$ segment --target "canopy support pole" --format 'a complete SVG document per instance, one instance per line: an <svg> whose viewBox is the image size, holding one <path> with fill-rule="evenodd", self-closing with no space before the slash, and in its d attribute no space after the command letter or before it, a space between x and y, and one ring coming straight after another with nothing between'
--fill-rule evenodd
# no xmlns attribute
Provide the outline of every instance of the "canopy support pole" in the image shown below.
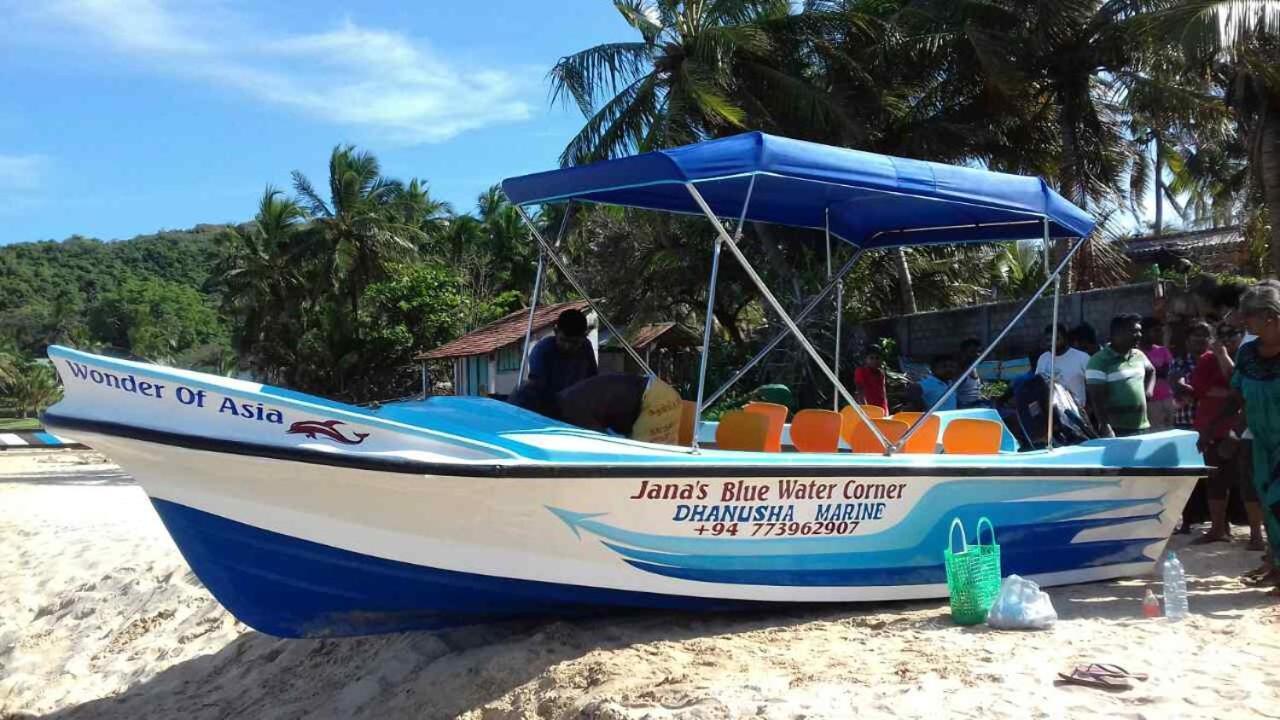
<svg viewBox="0 0 1280 720"><path fill-rule="evenodd" d="M692 437L692 448L696 451L699 446L698 436L701 424L701 416L705 406L703 401L711 338L714 325L714 305L722 247L727 235L717 237L714 245L711 275L709 286L698 382L695 403L695 414ZM735 232L735 237L740 237L745 225L745 218L754 189L756 176L752 175Z"/></svg>
<svg viewBox="0 0 1280 720"><path fill-rule="evenodd" d="M827 378L867 425L887 452L891 445L872 421L868 418L820 355L771 292L706 202L693 183L685 183L686 187L695 201L712 224L722 240L769 305L780 318L785 326L799 342Z"/></svg>
<svg viewBox="0 0 1280 720"><path fill-rule="evenodd" d="M775 348L779 344L790 335L790 331L785 328L779 332L725 383L706 400L706 405L711 405L724 394ZM795 317L796 324L802 323L817 306L829 295L832 290L842 285L843 279L855 266L863 251L860 247L853 255L836 273L835 280L830 282L814 296L808 302Z"/></svg>
<svg viewBox="0 0 1280 720"><path fill-rule="evenodd" d="M527 364L531 348L530 346L533 323L537 306L540 301L541 288L545 267L545 253L540 247L534 287L531 295L529 315L525 332L520 369L515 383L517 387L524 381ZM559 230L556 239L556 247L560 245L567 227L572 208L572 199L566 205Z"/></svg>
<svg viewBox="0 0 1280 720"><path fill-rule="evenodd" d="M926 420L937 412L940 406L955 393L962 381L980 365L994 348L1026 314L1060 275L1084 241L1082 237L1079 242L1072 246L1049 277L1024 304L990 344L979 355L964 372L958 375L941 397L918 419L911 426L898 442L893 447L894 452L901 449Z"/></svg>
<svg viewBox="0 0 1280 720"><path fill-rule="evenodd" d="M1051 343L1049 351L1048 398L1046 449L1053 450L1054 412L1054 402L1056 391L1056 366L1060 289L1061 282L1060 275L1055 274L1052 279L1054 284L1053 307L1051 333ZM1046 261L1046 271L1048 271L1048 262L1050 250L1050 231L1049 220L1045 218L1043 224L1043 242Z"/></svg>
<svg viewBox="0 0 1280 720"><path fill-rule="evenodd" d="M842 282L838 282L834 309L835 319L835 334L833 356L833 370L836 376L839 377L840 357L840 343L842 292ZM826 266L828 283L832 280L831 242L829 208L824 208L824 230L826 250ZM833 411L839 411L839 393L833 386Z"/></svg>
<svg viewBox="0 0 1280 720"><path fill-rule="evenodd" d="M539 247L539 256L533 289L530 302L530 306L524 339L520 369L515 383L518 387L524 380L531 348L530 346L533 323L536 310L540 297L542 280L545 267L545 254Z"/></svg>
<svg viewBox="0 0 1280 720"><path fill-rule="evenodd" d="M427 398L428 382L428 378L426 361L422 361L420 365L421 371L421 390L423 399Z"/></svg>
<svg viewBox="0 0 1280 720"><path fill-rule="evenodd" d="M594 300L585 291L574 275L569 271L566 264L556 251L541 234L522 206L513 203L514 210L519 214L547 257L555 266L564 278L587 303L596 314L601 323L610 331L612 337L616 338L622 347L647 375L655 375L650 367L640 356L621 333L617 330Z"/></svg>

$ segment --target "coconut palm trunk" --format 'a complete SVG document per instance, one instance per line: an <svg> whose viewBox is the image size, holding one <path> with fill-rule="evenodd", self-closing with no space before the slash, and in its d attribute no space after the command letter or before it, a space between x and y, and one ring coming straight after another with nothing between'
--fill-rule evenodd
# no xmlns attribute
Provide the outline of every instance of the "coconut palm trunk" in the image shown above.
<svg viewBox="0 0 1280 720"><path fill-rule="evenodd" d="M1264 197L1270 220L1269 255L1272 274L1280 276L1280 114L1275 108L1280 106L1280 102L1268 102L1263 112L1260 130L1260 146L1259 150L1260 172ZM1266 98L1274 101L1280 98Z"/></svg>
<svg viewBox="0 0 1280 720"><path fill-rule="evenodd" d="M903 314L914 314L918 311L911 274L903 248L894 248L893 253L897 272L899 297Z"/></svg>

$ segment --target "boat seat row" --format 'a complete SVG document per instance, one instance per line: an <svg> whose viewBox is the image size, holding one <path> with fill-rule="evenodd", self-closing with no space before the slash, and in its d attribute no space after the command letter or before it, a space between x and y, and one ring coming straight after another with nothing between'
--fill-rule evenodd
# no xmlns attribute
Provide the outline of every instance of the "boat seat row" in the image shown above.
<svg viewBox="0 0 1280 720"><path fill-rule="evenodd" d="M870 421L870 426L849 406L838 412L816 409L800 410L792 419L789 432L792 445L798 452L821 453L839 452L841 439L856 453L882 453L884 449L872 426L889 442L897 443L924 413L904 412L886 418L882 409L871 406L862 406ZM997 454L1000 450L1003 428L997 421L969 418L954 418L943 429L940 417L932 416L910 437L900 451L909 454L933 454L940 451L950 454ZM716 444L719 449L765 452L780 452L788 411L785 406L753 401L740 410L730 411L721 416L716 432ZM686 401L681 426L681 444L691 439L693 424L693 403Z"/></svg>

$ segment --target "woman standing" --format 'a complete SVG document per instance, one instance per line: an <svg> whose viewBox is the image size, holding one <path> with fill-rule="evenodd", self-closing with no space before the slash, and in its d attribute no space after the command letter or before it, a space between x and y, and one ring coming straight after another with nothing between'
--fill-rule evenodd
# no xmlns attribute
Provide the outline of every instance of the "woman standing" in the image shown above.
<svg viewBox="0 0 1280 720"><path fill-rule="evenodd" d="M1164 328L1162 322L1154 317L1143 318L1142 324L1143 336L1139 346L1155 370L1156 379L1152 393L1148 398L1148 416L1151 431L1173 428L1175 409L1174 391L1170 379L1174 358L1169 349L1163 345Z"/></svg>
<svg viewBox="0 0 1280 720"><path fill-rule="evenodd" d="M1272 562L1280 556L1280 483L1277 479L1277 466L1280 462L1280 283L1264 282L1251 287L1241 296L1238 313L1251 334L1256 336L1256 340L1242 345L1237 355L1231 385L1235 391L1211 429L1210 436L1218 430L1217 423L1229 421L1229 415L1244 403L1246 422L1253 437L1252 446L1253 481L1261 502ZM1280 576L1273 567L1267 567L1265 578L1270 584L1280 583Z"/></svg>
<svg viewBox="0 0 1280 720"><path fill-rule="evenodd" d="M1239 494L1248 514L1251 550L1265 550L1261 530L1261 512L1258 495L1247 465L1252 458L1246 458L1240 436L1243 432L1243 418L1237 409L1235 413L1224 412L1232 397L1231 380L1234 373L1234 359L1241 345L1242 330L1228 323L1221 323L1217 330L1217 339L1212 348L1201 355L1191 379L1198 410L1196 429L1200 431L1206 464L1215 467L1208 478L1207 489L1211 528L1197 542L1230 541L1231 533L1228 518L1228 499L1233 489ZM1231 405L1238 408L1238 402Z"/></svg>

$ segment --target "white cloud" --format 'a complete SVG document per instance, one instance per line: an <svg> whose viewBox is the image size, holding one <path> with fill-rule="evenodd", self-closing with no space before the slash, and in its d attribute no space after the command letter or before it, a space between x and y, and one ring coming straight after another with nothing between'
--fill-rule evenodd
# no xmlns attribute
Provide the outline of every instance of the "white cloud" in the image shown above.
<svg viewBox="0 0 1280 720"><path fill-rule="evenodd" d="M33 154L23 155L4 154L0 152L0 191L23 193L36 192L43 186L43 178L48 161L45 156Z"/></svg>
<svg viewBox="0 0 1280 720"><path fill-rule="evenodd" d="M360 26L348 20L330 31L310 34L264 33L260 28L269 22L252 22L209 0L170 5L162 0L65 0L48 6L49 18L64 26L72 26L114 51L131 56L155 72L172 73L240 91L263 102L291 107L323 121L372 129L392 139L408 143L443 141L468 129L529 118L531 107L524 97L532 79L510 69L464 67L440 57L425 43L397 32Z"/></svg>
<svg viewBox="0 0 1280 720"><path fill-rule="evenodd" d="M49 166L49 160L46 156L35 154L10 154L0 153L0 216L13 214L38 205L41 199Z"/></svg>

